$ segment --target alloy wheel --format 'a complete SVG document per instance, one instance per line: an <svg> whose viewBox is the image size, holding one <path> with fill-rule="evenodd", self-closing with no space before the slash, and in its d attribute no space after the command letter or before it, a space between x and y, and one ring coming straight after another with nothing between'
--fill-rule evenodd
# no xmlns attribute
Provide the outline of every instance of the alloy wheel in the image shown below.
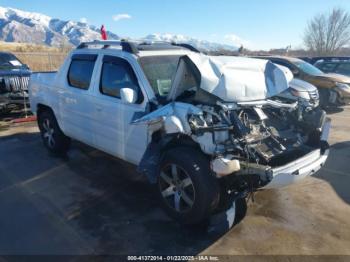
<svg viewBox="0 0 350 262"><path fill-rule="evenodd" d="M169 207L180 213L188 211L192 208L195 200L195 189L191 178L185 170L175 164L170 164L162 168L160 175L159 184L159 188L162 196L165 201Z"/></svg>
<svg viewBox="0 0 350 262"><path fill-rule="evenodd" d="M47 145L51 148L53 148L55 145L54 133L54 129L49 119L48 118L44 119L44 120L42 125L44 130L43 131L43 136L46 141L47 141Z"/></svg>

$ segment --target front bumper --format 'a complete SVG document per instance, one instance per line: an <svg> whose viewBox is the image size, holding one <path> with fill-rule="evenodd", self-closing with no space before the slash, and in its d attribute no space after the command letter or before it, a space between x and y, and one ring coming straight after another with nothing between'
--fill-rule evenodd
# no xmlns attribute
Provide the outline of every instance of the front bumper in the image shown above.
<svg viewBox="0 0 350 262"><path fill-rule="evenodd" d="M270 189L283 187L297 182L303 179L308 176L316 173L325 163L328 157L329 152L329 148L322 148L313 151L306 155L286 165L272 169L271 172L273 178L270 183L261 189ZM321 138L321 143L327 144L327 141L329 136L331 125L330 119L327 119L322 129Z"/></svg>
<svg viewBox="0 0 350 262"><path fill-rule="evenodd" d="M336 90L339 96L340 102L348 104L349 102L350 104L350 88L348 89L344 89L337 87Z"/></svg>

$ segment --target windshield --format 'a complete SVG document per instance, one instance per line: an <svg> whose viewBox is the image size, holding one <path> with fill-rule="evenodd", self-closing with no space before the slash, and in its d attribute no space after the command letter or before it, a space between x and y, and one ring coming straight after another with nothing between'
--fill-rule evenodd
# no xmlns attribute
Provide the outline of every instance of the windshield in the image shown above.
<svg viewBox="0 0 350 262"><path fill-rule="evenodd" d="M322 75L325 74L320 70L314 66L306 62L302 61L294 62L294 63L298 68L298 69L310 75L315 75L313 76Z"/></svg>
<svg viewBox="0 0 350 262"><path fill-rule="evenodd" d="M18 58L12 54L8 53L0 53L0 66L2 69L9 68L9 69L14 68L20 68L24 65L18 60Z"/></svg>
<svg viewBox="0 0 350 262"><path fill-rule="evenodd" d="M169 55L165 56L157 56L141 57L139 60L141 66L154 92L157 97L166 97L169 93L172 85L172 81L176 72L180 56L178 55Z"/></svg>

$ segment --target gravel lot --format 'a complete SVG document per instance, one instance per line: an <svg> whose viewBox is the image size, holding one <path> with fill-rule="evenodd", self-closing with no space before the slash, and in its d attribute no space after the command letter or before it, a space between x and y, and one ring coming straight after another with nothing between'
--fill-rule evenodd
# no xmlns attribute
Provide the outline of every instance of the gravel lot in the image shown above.
<svg viewBox="0 0 350 262"><path fill-rule="evenodd" d="M0 122L0 255L23 254L116 254L132 255L171 254L194 255L198 254L221 255L297 255L301 254L314 255L350 255L350 107L346 107L343 111L330 114L334 125L331 134L331 153L327 164L316 176L308 178L299 184L280 190L260 192L256 194L254 203L250 202L248 212L244 220L237 226L220 238L209 236L203 227L188 228L179 226L164 215L160 209L150 187L143 177L135 172L135 168L75 141L67 159L56 158L48 154L41 142L35 123L13 125Z"/></svg>

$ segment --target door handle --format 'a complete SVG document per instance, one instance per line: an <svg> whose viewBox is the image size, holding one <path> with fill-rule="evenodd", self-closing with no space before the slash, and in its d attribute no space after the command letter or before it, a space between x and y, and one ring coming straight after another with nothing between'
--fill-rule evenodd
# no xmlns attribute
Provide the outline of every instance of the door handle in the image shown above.
<svg viewBox="0 0 350 262"><path fill-rule="evenodd" d="M102 111L102 107L98 106L97 105L96 109L99 113L100 112Z"/></svg>

